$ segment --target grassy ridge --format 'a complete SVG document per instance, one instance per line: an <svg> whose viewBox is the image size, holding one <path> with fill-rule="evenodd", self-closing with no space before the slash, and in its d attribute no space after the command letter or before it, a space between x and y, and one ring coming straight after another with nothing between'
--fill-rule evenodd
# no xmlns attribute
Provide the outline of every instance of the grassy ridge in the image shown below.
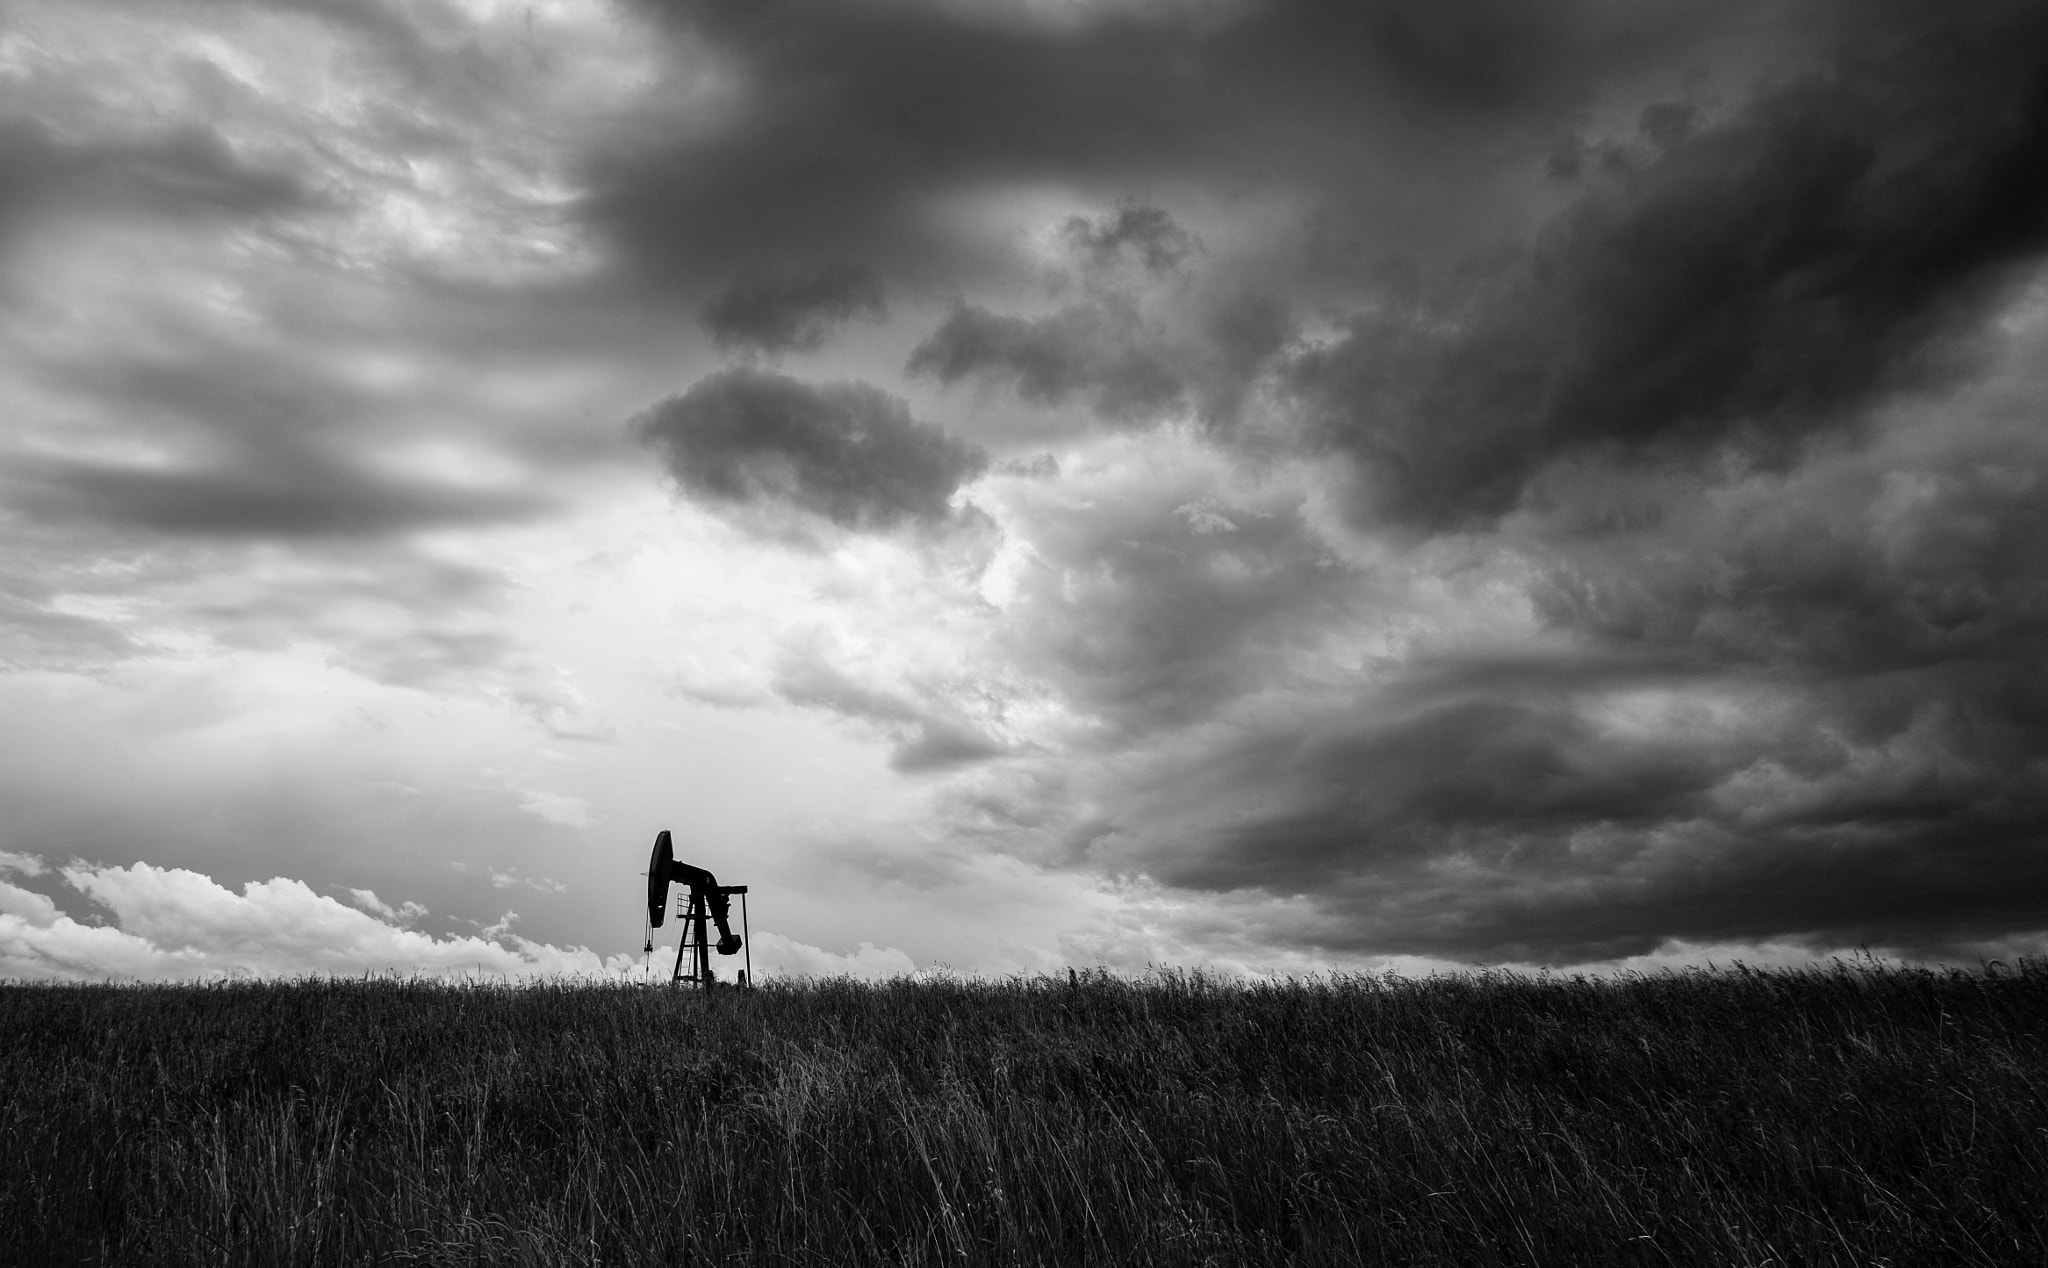
<svg viewBox="0 0 2048 1268"><path fill-rule="evenodd" d="M746 994L567 984L512 988L382 980L184 987L0 986L0 1241L21 1263L637 1263L2048 1264L2048 964L1990 976L1860 967L1808 972L1696 973L1602 981L1492 977L1241 985L1184 973L1131 982L1099 975L996 983L773 984Z"/></svg>

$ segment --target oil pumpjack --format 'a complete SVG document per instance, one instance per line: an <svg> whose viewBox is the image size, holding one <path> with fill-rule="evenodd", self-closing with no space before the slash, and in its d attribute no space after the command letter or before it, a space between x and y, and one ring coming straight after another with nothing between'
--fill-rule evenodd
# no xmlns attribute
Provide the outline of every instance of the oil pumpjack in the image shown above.
<svg viewBox="0 0 2048 1268"><path fill-rule="evenodd" d="M731 895L740 895L743 930L747 928L746 898L748 886L721 886L712 872L675 860L670 831L662 830L656 837L647 874L648 922L653 929L663 925L667 912L670 883L687 886L687 901L679 895L678 905L683 934L669 982L688 982L707 990L717 979L711 967L706 918L718 927L717 953L728 957L741 951L747 940L731 931L728 921ZM750 947L746 965L739 978L740 985L752 984ZM652 952L651 934L645 949Z"/></svg>

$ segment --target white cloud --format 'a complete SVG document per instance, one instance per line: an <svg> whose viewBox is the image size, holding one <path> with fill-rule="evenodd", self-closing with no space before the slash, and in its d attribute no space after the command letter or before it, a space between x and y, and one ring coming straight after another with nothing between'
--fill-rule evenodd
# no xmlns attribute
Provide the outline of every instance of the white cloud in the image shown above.
<svg viewBox="0 0 2048 1268"><path fill-rule="evenodd" d="M428 910L424 905L414 901L405 901L396 908L380 899L372 890L351 888L346 891L354 898L358 906L386 920L402 923L421 918L428 914Z"/></svg>
<svg viewBox="0 0 2048 1268"><path fill-rule="evenodd" d="M38 926L51 924L60 915L53 901L45 896L5 882L0 882L0 922L15 918Z"/></svg>
<svg viewBox="0 0 2048 1268"><path fill-rule="evenodd" d="M40 857L28 854L0 850L0 873L7 873L34 876L42 875L47 869Z"/></svg>
<svg viewBox="0 0 2048 1268"><path fill-rule="evenodd" d="M0 881L0 977L27 979L106 979L179 980L229 973L281 976L388 972L516 977L562 974L601 975L619 970L583 947L561 948L509 935L510 916L476 936L440 938L398 927L312 890L300 881L284 878L247 883L239 895L197 872L138 863L126 868L69 865L60 870L67 883L113 913L115 925L88 925L61 913L49 899ZM397 908L400 919L418 904Z"/></svg>
<svg viewBox="0 0 2048 1268"><path fill-rule="evenodd" d="M567 887L558 881L544 877L521 876L516 868L505 871L490 869L490 881L494 888L503 889L521 886L540 892L560 894L567 892Z"/></svg>

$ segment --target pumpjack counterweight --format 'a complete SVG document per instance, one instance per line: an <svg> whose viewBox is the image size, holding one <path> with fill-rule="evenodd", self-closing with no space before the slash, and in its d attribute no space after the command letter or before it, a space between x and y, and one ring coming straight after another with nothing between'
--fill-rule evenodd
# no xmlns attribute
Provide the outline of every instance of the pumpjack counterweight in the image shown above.
<svg viewBox="0 0 2048 1268"><path fill-rule="evenodd" d="M712 872L674 859L671 832L663 829L657 836L648 870L648 925L661 928L667 915L669 885L685 886L685 892L677 895L677 914L682 924L682 935L671 976L670 983L687 982L707 989L718 980L711 966L707 923L715 923L718 931L717 953L726 957L747 949L746 965L739 979L742 984L751 984L751 956L746 937L733 933L729 925L731 896L740 896L743 929L747 929L746 886L721 886Z"/></svg>

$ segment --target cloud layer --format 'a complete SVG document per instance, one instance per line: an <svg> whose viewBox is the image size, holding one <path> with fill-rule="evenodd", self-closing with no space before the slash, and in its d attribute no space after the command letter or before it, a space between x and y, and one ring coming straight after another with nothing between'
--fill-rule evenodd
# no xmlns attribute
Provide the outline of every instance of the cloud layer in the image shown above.
<svg viewBox="0 0 2048 1268"><path fill-rule="evenodd" d="M759 877L793 971L1179 960L1232 965L1653 962L1725 949L1869 946L1952 959L2038 946L2048 925L2045 488L2048 484L2048 19L2039 3L1315 0L560 4L131 5L34 0L6 46L0 151L0 782L9 964L37 974L357 971L387 963L519 974L637 954L632 887L653 830L687 825L707 862ZM72 894L116 917L96 926L58 909Z"/></svg>

